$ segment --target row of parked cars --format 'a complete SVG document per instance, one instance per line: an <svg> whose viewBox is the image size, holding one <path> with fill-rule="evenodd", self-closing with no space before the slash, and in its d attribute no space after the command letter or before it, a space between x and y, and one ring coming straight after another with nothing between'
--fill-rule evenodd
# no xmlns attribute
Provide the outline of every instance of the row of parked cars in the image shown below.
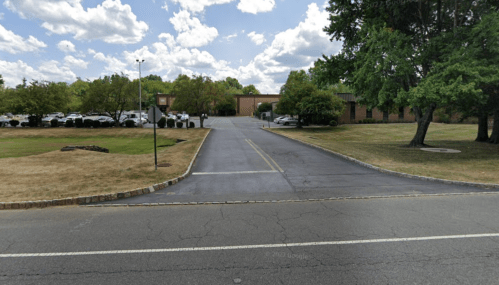
<svg viewBox="0 0 499 285"><path fill-rule="evenodd" d="M64 126L68 120L72 120L73 122L77 119L88 120L88 119L97 120L102 123L108 121L110 126L116 126L117 123L121 126L125 126L127 120L131 120L134 122L134 126L137 126L153 122L148 120L148 115L143 112L140 117L138 112L125 111L117 122L111 117L112 116L99 114L81 114L78 112L69 112L66 117L63 112L57 112L49 114L46 117L42 118L42 126L49 127L52 125L52 120L57 119L57 126ZM0 127L9 126L10 124L10 120L16 120L20 123L28 123L28 119L29 115L15 115L8 113L0 117ZM167 115L163 114L166 119L173 119L176 121L180 121L184 122L189 120L189 115L184 112L175 114L171 113Z"/></svg>
<svg viewBox="0 0 499 285"><path fill-rule="evenodd" d="M293 118L288 116L282 116L274 119L274 123L278 124L282 124L285 125L285 126L294 124L295 126L298 122L298 119ZM301 119L301 123L304 124L304 121L302 120Z"/></svg>

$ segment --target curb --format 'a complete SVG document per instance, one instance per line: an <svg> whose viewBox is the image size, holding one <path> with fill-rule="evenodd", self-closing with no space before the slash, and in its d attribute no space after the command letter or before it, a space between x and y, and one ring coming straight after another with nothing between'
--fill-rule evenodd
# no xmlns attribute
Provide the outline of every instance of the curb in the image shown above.
<svg viewBox="0 0 499 285"><path fill-rule="evenodd" d="M11 202L0 202L0 210L22 209L37 208L43 208L55 206L81 205L99 202L112 201L120 199L132 197L145 194L148 194L175 184L181 181L185 178L190 175L194 163L198 155L200 150L211 131L209 128L208 131L196 152L188 167L187 171L181 176L168 180L167 181L143 188L122 192L90 196L72 197L60 199L31 201Z"/></svg>
<svg viewBox="0 0 499 285"><path fill-rule="evenodd" d="M495 195L499 194L498 192L472 192L470 193L450 193L428 194L417 194L397 195L379 196L339 197L308 199L284 200L254 200L232 201L210 202L180 202L158 203L127 204L108 204L86 205L81 205L85 207L140 207L163 206L175 206L198 205L218 205L251 204L259 204L291 203L316 202L333 201L356 200L381 199L398 198L415 198L434 197L457 196L462 196Z"/></svg>
<svg viewBox="0 0 499 285"><path fill-rule="evenodd" d="M408 178L442 183L447 184L457 185L464 186L470 186L474 187L490 189L491 188L495 189L499 189L499 184L480 183L459 181L449 180L423 176L414 175L385 169L366 163L356 159L319 146L297 139L288 137L282 134L276 133L262 127L261 129L273 134L307 145L312 147L317 148L337 156L351 162L353 162L367 168L375 170L382 173L403 177Z"/></svg>

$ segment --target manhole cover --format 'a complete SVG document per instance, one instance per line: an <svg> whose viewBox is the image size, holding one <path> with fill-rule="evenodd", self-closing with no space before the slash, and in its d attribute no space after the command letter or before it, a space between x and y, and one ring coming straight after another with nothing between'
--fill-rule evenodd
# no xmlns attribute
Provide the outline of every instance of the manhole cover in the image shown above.
<svg viewBox="0 0 499 285"><path fill-rule="evenodd" d="M425 151L441 153L459 153L462 151L452 149L438 148L421 148L421 150Z"/></svg>
<svg viewBox="0 0 499 285"><path fill-rule="evenodd" d="M173 165L169 163L162 163L164 164L159 164L156 166L161 167L169 167Z"/></svg>

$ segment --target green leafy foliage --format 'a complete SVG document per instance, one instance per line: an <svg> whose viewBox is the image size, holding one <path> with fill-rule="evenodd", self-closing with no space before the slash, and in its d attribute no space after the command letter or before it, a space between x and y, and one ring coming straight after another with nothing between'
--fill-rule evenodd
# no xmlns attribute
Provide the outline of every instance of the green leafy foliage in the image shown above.
<svg viewBox="0 0 499 285"><path fill-rule="evenodd" d="M86 128L91 128L93 125L93 120L91 119L85 119L83 122L83 126Z"/></svg>
<svg viewBox="0 0 499 285"><path fill-rule="evenodd" d="M231 116L235 115L236 111L237 102L233 95L229 94L226 94L222 96L222 97L216 104L215 108L218 112L219 116Z"/></svg>
<svg viewBox="0 0 499 285"><path fill-rule="evenodd" d="M177 122L176 125L177 128L182 128L183 126L183 122Z"/></svg>
<svg viewBox="0 0 499 285"><path fill-rule="evenodd" d="M15 126L19 125L19 121L17 120L10 120L9 123L12 127L17 127Z"/></svg>
<svg viewBox="0 0 499 285"><path fill-rule="evenodd" d="M162 117L157 123L158 127L161 128L165 128L167 121L165 117Z"/></svg>
<svg viewBox="0 0 499 285"><path fill-rule="evenodd" d="M193 122L189 122L189 128L195 128L195 123Z"/></svg>
<svg viewBox="0 0 499 285"><path fill-rule="evenodd" d="M259 113L268 112L272 110L272 104L268 102L261 102L263 103L259 105L257 109L257 110Z"/></svg>
<svg viewBox="0 0 499 285"><path fill-rule="evenodd" d="M58 119L52 119L50 122L51 127L57 127L58 125Z"/></svg>
<svg viewBox="0 0 499 285"><path fill-rule="evenodd" d="M96 120L93 120L92 125L93 128L99 128L101 125L100 121Z"/></svg>
<svg viewBox="0 0 499 285"><path fill-rule="evenodd" d="M125 126L128 128L132 128L135 127L135 122L132 120L126 120L125 122Z"/></svg>
<svg viewBox="0 0 499 285"><path fill-rule="evenodd" d="M80 128L84 127L83 119L81 118L76 118L75 121L75 126L76 128Z"/></svg>
<svg viewBox="0 0 499 285"><path fill-rule="evenodd" d="M171 118L169 119L167 119L166 122L168 128L173 128L175 125L175 120Z"/></svg>
<svg viewBox="0 0 499 285"><path fill-rule="evenodd" d="M109 121L102 121L104 122L100 123L100 127L104 128L108 128L112 126L111 125Z"/></svg>
<svg viewBox="0 0 499 285"><path fill-rule="evenodd" d="M67 121L66 119L65 126L67 128L71 128L75 125L73 120L69 119Z"/></svg>
<svg viewBox="0 0 499 285"><path fill-rule="evenodd" d="M242 88L242 94L249 94L251 92L253 94L261 94L259 90L257 89L256 88L253 84L251 84Z"/></svg>

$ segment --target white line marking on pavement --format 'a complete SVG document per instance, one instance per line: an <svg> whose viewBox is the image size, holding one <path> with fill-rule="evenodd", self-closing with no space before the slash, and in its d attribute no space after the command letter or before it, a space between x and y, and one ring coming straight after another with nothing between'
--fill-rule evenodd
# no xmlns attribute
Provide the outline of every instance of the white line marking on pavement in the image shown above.
<svg viewBox="0 0 499 285"><path fill-rule="evenodd" d="M273 170L269 170L267 171L247 171L229 172L196 172L191 174L194 175L208 175L225 174L243 174L262 173L275 173L279 171Z"/></svg>
<svg viewBox="0 0 499 285"><path fill-rule="evenodd" d="M4 254L0 254L0 258L19 257L42 257L65 256L94 255L119 254L142 253L184 252L207 251L235 250L242 249L278 248L287 247L325 246L330 245L347 245L358 244L379 243L398 242L421 241L435 240L458 239L492 237L499 237L499 233L485 233L483 234L449 235L445 236L433 236L421 237L399 238L378 239L362 240L338 241L316 242L295 243L279 244L244 245L236 246L197 247L179 248L149 249L133 250L120 250L98 251L72 252L37 253Z"/></svg>

